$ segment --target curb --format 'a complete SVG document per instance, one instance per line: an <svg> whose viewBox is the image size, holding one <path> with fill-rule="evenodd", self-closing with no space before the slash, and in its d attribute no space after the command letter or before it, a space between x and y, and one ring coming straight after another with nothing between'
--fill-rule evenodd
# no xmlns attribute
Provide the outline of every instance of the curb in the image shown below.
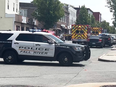
<svg viewBox="0 0 116 87"><path fill-rule="evenodd" d="M89 83L79 84L75 85L77 84L74 85L66 86L64 87L116 87L116 83L110 83L106 82L108 83Z"/></svg>
<svg viewBox="0 0 116 87"><path fill-rule="evenodd" d="M110 60L98 58L98 61L110 62L116 62L116 60Z"/></svg>
<svg viewBox="0 0 116 87"><path fill-rule="evenodd" d="M113 49L113 50L111 49L112 50L106 53L107 53L102 55L102 56L98 57L98 61L104 61L104 62L116 62L116 59L113 58L114 56L107 56L108 53L110 53L111 51L113 52L113 51L116 51L116 49ZM110 57L109 59L108 57ZM116 57L116 56L115 56Z"/></svg>
<svg viewBox="0 0 116 87"><path fill-rule="evenodd" d="M112 48L111 50L116 50L116 48Z"/></svg>

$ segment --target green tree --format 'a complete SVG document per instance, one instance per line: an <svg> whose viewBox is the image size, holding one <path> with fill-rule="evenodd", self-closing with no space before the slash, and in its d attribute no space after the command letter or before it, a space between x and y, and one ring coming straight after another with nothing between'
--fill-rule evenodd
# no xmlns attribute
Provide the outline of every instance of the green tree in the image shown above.
<svg viewBox="0 0 116 87"><path fill-rule="evenodd" d="M80 24L85 25L90 24L88 12L86 8L84 7L86 6L82 6L80 9L79 16L77 17L76 24Z"/></svg>
<svg viewBox="0 0 116 87"><path fill-rule="evenodd" d="M64 16L64 12L63 5L59 0L33 0L32 4L33 2L35 4L37 8L34 12L33 14L34 18L38 20L38 21L44 25L44 28L48 29L53 27L56 22L58 22L59 19Z"/></svg>
<svg viewBox="0 0 116 87"><path fill-rule="evenodd" d="M95 21L95 27L101 27L101 23L99 21Z"/></svg>
<svg viewBox="0 0 116 87"><path fill-rule="evenodd" d="M91 21L91 15L89 13L88 18L88 23L90 26L92 22Z"/></svg>
<svg viewBox="0 0 116 87"><path fill-rule="evenodd" d="M96 27L96 21L94 16L92 15L90 19L91 21L91 27Z"/></svg>
<svg viewBox="0 0 116 87"><path fill-rule="evenodd" d="M115 27L113 26L109 26L109 30L110 28L109 33L115 34L116 32Z"/></svg>
<svg viewBox="0 0 116 87"><path fill-rule="evenodd" d="M110 32L110 29L109 22L103 21L102 20L101 25L102 28L107 30L107 32Z"/></svg>
<svg viewBox="0 0 116 87"><path fill-rule="evenodd" d="M110 8L110 12L113 12L113 23L116 28L116 0L107 0L108 8Z"/></svg>

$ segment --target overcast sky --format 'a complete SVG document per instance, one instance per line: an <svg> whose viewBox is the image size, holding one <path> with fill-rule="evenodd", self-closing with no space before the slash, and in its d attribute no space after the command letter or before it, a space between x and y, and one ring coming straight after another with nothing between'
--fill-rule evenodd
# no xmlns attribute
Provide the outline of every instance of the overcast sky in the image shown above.
<svg viewBox="0 0 116 87"><path fill-rule="evenodd" d="M111 19L113 18L112 14L109 9L109 8L106 7L107 3L106 4L106 0L59 0L63 3L64 3L72 5L76 7L78 7L84 5L85 5L85 7L89 8L94 12L100 12L102 15L102 19L105 20L110 23L111 26L112 24L112 20ZM18 0L21 2L30 2L33 0Z"/></svg>

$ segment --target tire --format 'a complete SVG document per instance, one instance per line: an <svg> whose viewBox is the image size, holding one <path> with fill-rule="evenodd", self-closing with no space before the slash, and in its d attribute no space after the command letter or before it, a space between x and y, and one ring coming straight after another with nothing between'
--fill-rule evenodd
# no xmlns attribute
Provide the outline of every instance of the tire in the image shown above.
<svg viewBox="0 0 116 87"><path fill-rule="evenodd" d="M74 41L72 41L72 43L77 43Z"/></svg>
<svg viewBox="0 0 116 87"><path fill-rule="evenodd" d="M59 60L59 64L62 65L72 65L72 59L70 54L66 53L62 53L58 58Z"/></svg>
<svg viewBox="0 0 116 87"><path fill-rule="evenodd" d="M105 47L105 41L103 39L103 47Z"/></svg>
<svg viewBox="0 0 116 87"><path fill-rule="evenodd" d="M85 51L85 58L84 59L85 61L89 59L91 55L91 52L89 47L87 46L85 49L86 53Z"/></svg>
<svg viewBox="0 0 116 87"><path fill-rule="evenodd" d="M109 42L108 46L112 46L111 42L110 44Z"/></svg>
<svg viewBox="0 0 116 87"><path fill-rule="evenodd" d="M17 56L15 52L11 51L6 51L3 56L4 62L7 64L13 64L17 63Z"/></svg>
<svg viewBox="0 0 116 87"><path fill-rule="evenodd" d="M102 44L101 42L100 48L103 48L104 46L103 42Z"/></svg>

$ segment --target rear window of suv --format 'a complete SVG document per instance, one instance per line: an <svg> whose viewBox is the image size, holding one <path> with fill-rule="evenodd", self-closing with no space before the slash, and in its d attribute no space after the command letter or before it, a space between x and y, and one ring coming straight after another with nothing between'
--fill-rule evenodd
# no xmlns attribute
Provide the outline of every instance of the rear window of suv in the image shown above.
<svg viewBox="0 0 116 87"><path fill-rule="evenodd" d="M34 35L32 34L19 34L19 36L15 39L18 41L32 41L30 42L34 41Z"/></svg>
<svg viewBox="0 0 116 87"><path fill-rule="evenodd" d="M13 35L13 33L0 33L0 41L5 41Z"/></svg>

